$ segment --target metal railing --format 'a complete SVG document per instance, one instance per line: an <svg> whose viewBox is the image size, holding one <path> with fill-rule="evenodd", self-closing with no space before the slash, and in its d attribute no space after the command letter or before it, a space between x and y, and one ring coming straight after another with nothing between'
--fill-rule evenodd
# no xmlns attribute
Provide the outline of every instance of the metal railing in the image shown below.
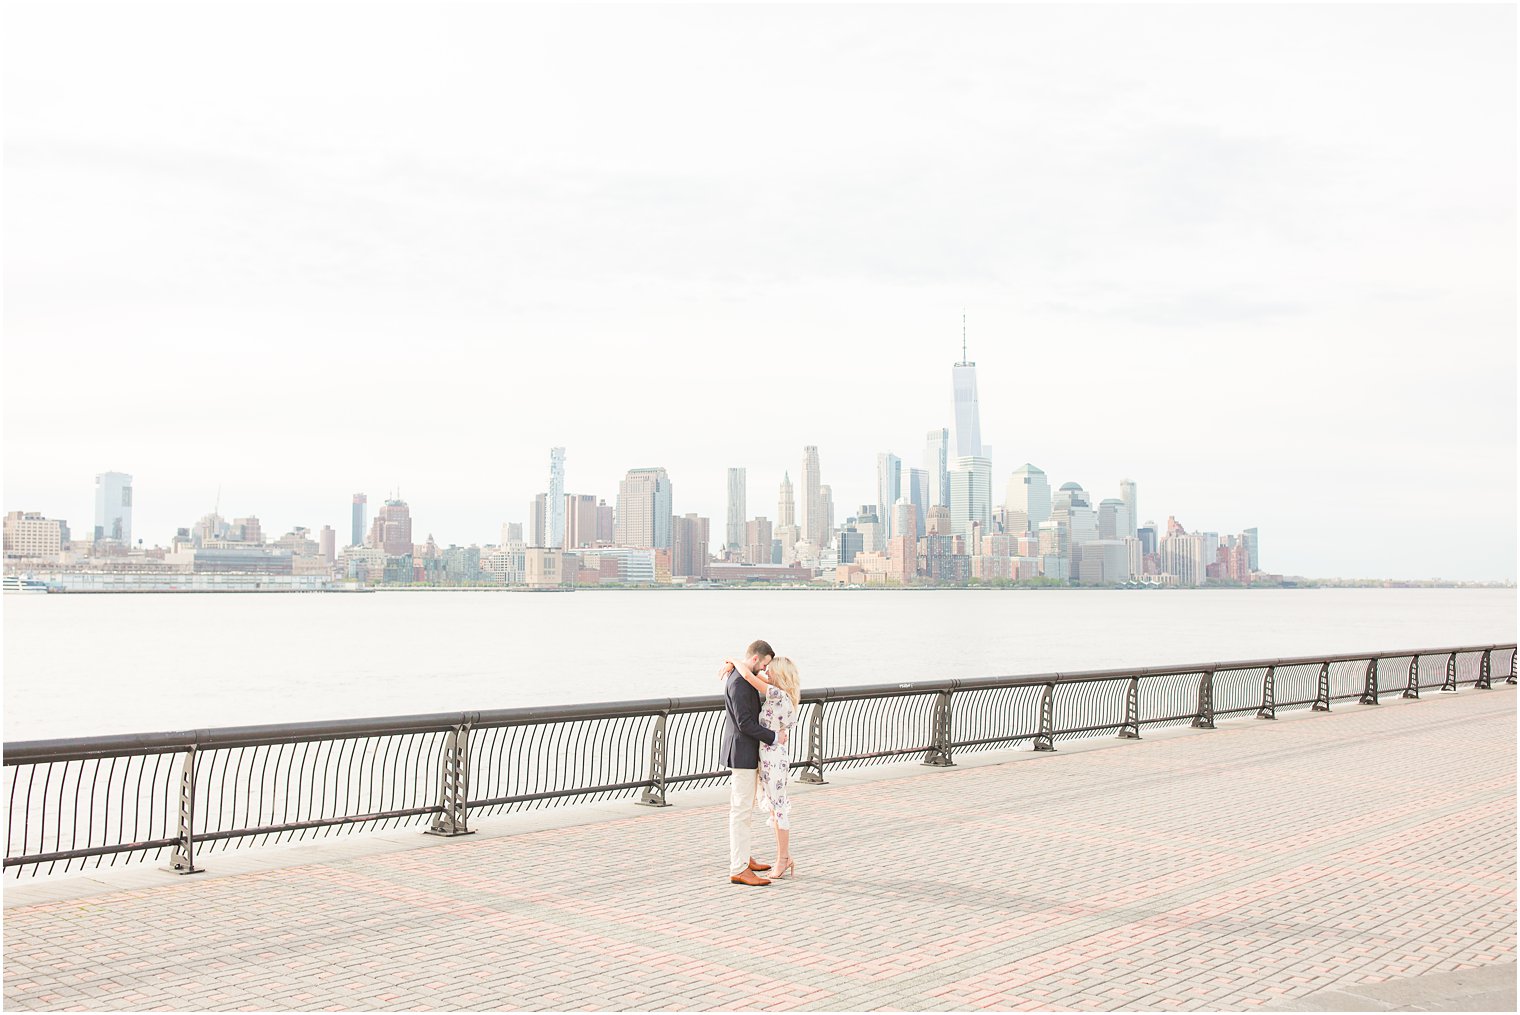
<svg viewBox="0 0 1520 1015"><path fill-rule="evenodd" d="M639 796L638 803L664 807L675 790L718 784L729 774L717 760L724 702L717 696L256 726L9 743L3 748L7 816L5 868L34 873L166 858L166 869L191 874L203 856L216 850L427 822L430 835L464 835L474 817L565 802ZM1185 724L1207 729L1227 717L1275 718L1278 711L1299 708L1323 710L1348 699L1375 706L1385 694L1413 698L1435 690L1516 682L1515 644L1386 653L1324 656L806 690L790 743L799 781L824 784L827 771L867 764L918 759L928 766L953 767L956 754L1029 744L1037 751L1055 750L1059 741L1108 734L1137 739L1143 730Z"/></svg>

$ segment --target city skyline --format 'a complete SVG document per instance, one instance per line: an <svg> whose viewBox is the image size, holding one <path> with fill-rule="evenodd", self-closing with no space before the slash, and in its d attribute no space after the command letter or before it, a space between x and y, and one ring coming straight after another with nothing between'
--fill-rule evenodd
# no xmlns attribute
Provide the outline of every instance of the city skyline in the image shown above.
<svg viewBox="0 0 1520 1015"><path fill-rule="evenodd" d="M545 448L567 447L565 489L608 499L629 467L664 466L675 485L674 511L708 517L723 534L726 468L746 467L752 504L768 505L788 469L805 517L797 448L818 446L839 520L874 498L879 453L921 468L925 432L955 421L944 366L960 358L964 307L994 494L1025 461L1108 498L1121 477L1140 481L1145 516L1222 529L1249 522L1271 533L1272 569L1307 575L1515 579L1514 9L1502 8L751 8L585 12L539 8L454 7L425 40L394 10L375 10L358 48L344 8L311 3L298 34L229 6L101 8L82 22L67 4L16 6L7 60L5 503L80 523L91 515L89 477L116 468L135 476L132 532L160 540L221 501L228 513L258 512L271 527L350 527L336 512L357 492L405 488L421 527L487 543L545 487ZM1420 539L1448 503L1464 512L1455 534ZM236 31L249 45L233 54L198 45ZM533 103L517 101L547 80L576 82ZM268 55L282 59L281 88L267 88ZM328 55L339 45L354 58L336 78ZM636 26L649 49L634 55L622 43Z"/></svg>

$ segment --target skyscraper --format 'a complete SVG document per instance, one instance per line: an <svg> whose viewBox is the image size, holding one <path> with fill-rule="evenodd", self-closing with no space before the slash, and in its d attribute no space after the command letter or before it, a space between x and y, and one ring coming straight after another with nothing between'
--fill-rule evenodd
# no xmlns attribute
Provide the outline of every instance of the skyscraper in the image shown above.
<svg viewBox="0 0 1520 1015"><path fill-rule="evenodd" d="M928 485L927 492L929 506L948 506L948 474L950 457L950 433L946 427L928 431L925 461Z"/></svg>
<svg viewBox="0 0 1520 1015"><path fill-rule="evenodd" d="M892 509L902 495L902 461L894 454L887 452L878 454L877 468L878 476L877 505L877 515L885 531L885 539L889 539L894 535Z"/></svg>
<svg viewBox="0 0 1520 1015"><path fill-rule="evenodd" d="M779 489L777 520L777 528L784 528L796 525L794 496L792 484L789 479L789 473L785 473Z"/></svg>
<svg viewBox="0 0 1520 1015"><path fill-rule="evenodd" d="M1022 531L1038 532L1040 523L1049 519L1051 512L1051 494L1045 472L1027 463L1013 472L1006 489L1005 507L1009 514L1011 523L1017 528L1017 519L1022 518L1023 522Z"/></svg>
<svg viewBox="0 0 1520 1015"><path fill-rule="evenodd" d="M708 572L709 519L690 513L684 516L674 519L671 570L672 575L705 578Z"/></svg>
<svg viewBox="0 0 1520 1015"><path fill-rule="evenodd" d="M965 322L963 313L963 358L953 368L953 382L955 421L955 457L960 458L985 456L981 439L975 363L966 358Z"/></svg>
<svg viewBox="0 0 1520 1015"><path fill-rule="evenodd" d="M529 508L529 518L527 527L528 545L532 547L539 548L546 546L548 530L547 507L547 494L540 493L536 495Z"/></svg>
<svg viewBox="0 0 1520 1015"><path fill-rule="evenodd" d="M398 556L409 555L413 552L412 525L408 504L399 498L387 499L377 515L378 543L387 556Z"/></svg>
<svg viewBox="0 0 1520 1015"><path fill-rule="evenodd" d="M817 446L805 446L802 470L802 517L801 524L805 539L820 551L827 543L828 527L821 490L821 464Z"/></svg>
<svg viewBox="0 0 1520 1015"><path fill-rule="evenodd" d="M835 513L831 486L827 484L821 484L819 488L819 499L821 503L822 522L821 529L821 542L816 544L820 552L832 545Z"/></svg>
<svg viewBox="0 0 1520 1015"><path fill-rule="evenodd" d="M914 534L915 538L923 538L929 505L929 475L925 469L910 469L907 499L914 505L917 530ZM908 534L898 532L899 536Z"/></svg>
<svg viewBox="0 0 1520 1015"><path fill-rule="evenodd" d="M970 536L972 524L979 524L983 533L991 530L991 461L981 456L963 456L955 459L950 474L950 488L949 511L951 518L951 530L954 535Z"/></svg>
<svg viewBox="0 0 1520 1015"><path fill-rule="evenodd" d="M362 546L366 527L366 515L367 495L363 493L354 493L352 501L351 536L350 546Z"/></svg>
<svg viewBox="0 0 1520 1015"><path fill-rule="evenodd" d="M617 542L624 547L669 549L672 544L672 484L664 468L630 469L620 485L616 515Z"/></svg>
<svg viewBox="0 0 1520 1015"><path fill-rule="evenodd" d="M725 541L725 551L739 551L742 547L745 536L747 487L746 469L740 467L730 467L728 471L728 496Z"/></svg>
<svg viewBox="0 0 1520 1015"><path fill-rule="evenodd" d="M772 561L772 527L770 521L762 516L747 522L744 559L745 563L757 565L770 565Z"/></svg>
<svg viewBox="0 0 1520 1015"><path fill-rule="evenodd" d="M1256 527L1245 529L1242 534L1246 540L1248 555L1248 565L1251 571L1259 571L1259 557L1258 553L1259 539L1259 532Z"/></svg>
<svg viewBox="0 0 1520 1015"><path fill-rule="evenodd" d="M561 549L565 544L565 530L566 526L564 484L565 447L551 448L550 457L550 479L548 495L547 546Z"/></svg>
<svg viewBox="0 0 1520 1015"><path fill-rule="evenodd" d="M116 472L107 472L96 476L94 540L110 540L129 545L131 541L132 490L132 475Z"/></svg>
<svg viewBox="0 0 1520 1015"><path fill-rule="evenodd" d="M1120 498L1128 509L1130 532L1120 535L1136 536L1139 524L1136 483L1129 479L1120 480Z"/></svg>
<svg viewBox="0 0 1520 1015"><path fill-rule="evenodd" d="M566 494L563 499L565 515L565 532L563 548L570 549L595 546L598 540L598 501L596 495L586 495Z"/></svg>

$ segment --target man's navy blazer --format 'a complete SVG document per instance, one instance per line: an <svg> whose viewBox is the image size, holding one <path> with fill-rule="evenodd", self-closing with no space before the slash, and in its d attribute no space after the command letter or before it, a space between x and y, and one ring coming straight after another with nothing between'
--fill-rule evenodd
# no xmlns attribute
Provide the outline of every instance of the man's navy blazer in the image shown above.
<svg viewBox="0 0 1520 1015"><path fill-rule="evenodd" d="M725 719L721 741L721 763L732 769L755 769L759 767L758 743L772 744L777 734L759 724L760 695L736 670L729 674L725 684Z"/></svg>

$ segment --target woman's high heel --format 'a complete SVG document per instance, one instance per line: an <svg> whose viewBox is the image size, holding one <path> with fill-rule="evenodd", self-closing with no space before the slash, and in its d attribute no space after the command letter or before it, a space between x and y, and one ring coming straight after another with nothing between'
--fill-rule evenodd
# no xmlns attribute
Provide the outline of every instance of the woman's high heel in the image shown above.
<svg viewBox="0 0 1520 1015"><path fill-rule="evenodd" d="M772 881L795 875L795 863L793 859L789 857L784 860L777 859L777 872L773 875L768 875Z"/></svg>

